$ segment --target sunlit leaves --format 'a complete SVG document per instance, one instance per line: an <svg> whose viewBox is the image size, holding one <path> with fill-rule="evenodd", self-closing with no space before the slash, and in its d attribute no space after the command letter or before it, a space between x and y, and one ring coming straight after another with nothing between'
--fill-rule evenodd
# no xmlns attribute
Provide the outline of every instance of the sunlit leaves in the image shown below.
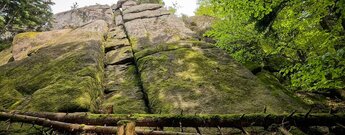
<svg viewBox="0 0 345 135"><path fill-rule="evenodd" d="M226 50L237 60L243 63L253 62L262 63L267 66L275 66L285 78L290 81L291 88L295 90L314 90L337 89L344 88L345 78L344 64L345 24L345 2L341 0L275 0L271 1L263 0L243 0L239 1L231 0L199 0L200 7L196 13L200 15L211 15L220 19L213 26L213 30L206 33L206 36L212 37L217 41L216 45Z"/></svg>
<svg viewBox="0 0 345 135"><path fill-rule="evenodd" d="M0 3L1 14L0 15L1 16L0 20L0 24L2 27L1 31L0 29L0 34L2 34L7 31L8 32L13 32L32 31L42 30L43 27L48 27L47 24L51 23L52 17L51 9L50 6L54 3L50 1L52 0L2 0Z"/></svg>

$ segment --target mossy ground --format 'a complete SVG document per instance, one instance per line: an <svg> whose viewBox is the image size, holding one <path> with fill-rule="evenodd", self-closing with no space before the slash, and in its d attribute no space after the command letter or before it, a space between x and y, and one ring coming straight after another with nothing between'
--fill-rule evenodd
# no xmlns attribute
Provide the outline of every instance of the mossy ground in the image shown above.
<svg viewBox="0 0 345 135"><path fill-rule="evenodd" d="M257 74L256 75L259 79L264 85L268 89L269 89L274 97L280 97L281 103L283 103L279 105L286 107L287 108L291 108L291 109L295 108L298 110L302 111L302 110L310 108L302 99L298 97L291 91L290 91L282 85L276 77L271 73L267 71L263 70L264 71L260 72Z"/></svg>
<svg viewBox="0 0 345 135"><path fill-rule="evenodd" d="M175 48L173 49L160 49L163 47L156 47L158 50L147 48L134 54L135 58L140 57L137 62L139 66L139 70L143 84L144 89L147 92L150 105L155 113L180 113L182 109L186 113L253 113L262 112L266 105L268 113L276 113L289 112L295 109L301 111L305 110L297 104L289 106L285 104L296 103L294 99L288 96L276 94L261 82L248 70L233 60L224 52L217 48L211 47L207 47L208 45L198 43L191 46L193 47L180 47L171 45L165 48ZM279 98L285 98L283 101ZM149 53L141 53L143 52L151 52Z"/></svg>
<svg viewBox="0 0 345 135"><path fill-rule="evenodd" d="M12 51L12 50L11 46L10 48L8 48L2 51L0 51L0 66L1 66L8 63L8 62L12 61L12 57L13 59L11 51Z"/></svg>
<svg viewBox="0 0 345 135"><path fill-rule="evenodd" d="M0 91L1 95L5 95L0 99L1 106L8 109L21 109L33 111L65 111L69 112L78 111L87 111L92 110L92 102L100 93L103 73L102 71L103 65L102 61L103 57L100 42L96 41L90 41L88 42L83 42L69 43L51 46L41 49L33 55L28 58L10 63L0 67Z"/></svg>
<svg viewBox="0 0 345 135"><path fill-rule="evenodd" d="M43 128L39 126L35 125L35 127L32 126L32 124L23 124L23 125L20 123L11 123L11 126L10 126L7 131L7 127L9 126L9 123L1 122L0 123L0 135L34 135L43 134L43 132L41 132ZM48 130L48 128L45 128L45 130Z"/></svg>

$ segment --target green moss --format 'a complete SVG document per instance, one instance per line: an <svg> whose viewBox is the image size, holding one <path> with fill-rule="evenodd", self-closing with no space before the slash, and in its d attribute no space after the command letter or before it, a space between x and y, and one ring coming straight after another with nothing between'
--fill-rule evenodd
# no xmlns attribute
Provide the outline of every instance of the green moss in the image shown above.
<svg viewBox="0 0 345 135"><path fill-rule="evenodd" d="M126 67L122 69L122 71L115 70L115 69L110 72L107 73L108 77L106 78L112 79L114 82L108 86L110 90L108 90L112 92L107 97L104 102L102 106L105 107L109 106L113 106L113 113L125 114L130 113L146 113L147 109L144 103L143 96L139 84L139 82L136 69L134 65L127 65ZM120 67L114 66L116 67L114 68L122 68Z"/></svg>
<svg viewBox="0 0 345 135"><path fill-rule="evenodd" d="M13 41L14 43L24 39L33 38L34 38L40 33L38 32L24 32L26 33L21 33L16 35Z"/></svg>
<svg viewBox="0 0 345 135"><path fill-rule="evenodd" d="M8 123L2 122L0 120L0 134L3 135L33 135L42 134L42 132L40 130L43 128L40 126L35 125L35 128L32 127L32 124L23 124L23 125L20 123L12 123L9 129L10 130L6 130L7 126L8 128Z"/></svg>
<svg viewBox="0 0 345 135"><path fill-rule="evenodd" d="M17 109L22 109L33 111L66 111L70 112L77 111L88 111L92 110L92 102L101 94L102 84L103 65L102 61L103 57L100 46L98 42L90 41L90 42L61 44L40 49L36 54L26 59L20 61L16 61L0 67L1 72L0 75L0 86L5 86L0 89L0 95L9 95L0 99L6 102L0 102L0 104L6 108ZM32 96L30 100L25 98Z"/></svg>
<svg viewBox="0 0 345 135"><path fill-rule="evenodd" d="M13 106L13 104L18 104L18 102L21 102L23 98L24 98L22 94L13 89L10 88L10 86L6 85L0 89L1 96L0 101L0 106L4 107L5 108L12 108Z"/></svg>
<svg viewBox="0 0 345 135"><path fill-rule="evenodd" d="M272 96L274 96L278 98L281 98L281 100L285 100L287 102L279 102L276 104L283 106L287 108L293 109L299 106L298 110L305 110L305 108L309 108L306 104L291 91L287 90L284 86L282 86L277 78L272 74L267 71L263 71L259 73L258 72L257 76L264 85L270 90ZM292 102L285 99L291 99L295 102Z"/></svg>
<svg viewBox="0 0 345 135"><path fill-rule="evenodd" d="M275 113L290 112L295 109L302 110L299 104L293 98L286 96L284 92L280 95L275 95L248 70L233 60L223 51L201 42L186 42L187 47L179 47L183 44L154 46L135 53L135 58L141 58L137 61L144 89L147 92L151 107L155 113L180 113L182 109L184 113L247 113L262 112L265 105L268 109L268 112ZM284 104L293 104L287 108ZM280 98L286 98L283 100Z"/></svg>
<svg viewBox="0 0 345 135"><path fill-rule="evenodd" d="M243 64L245 67L251 71L252 71L256 69L261 68L263 67L261 63L247 62Z"/></svg>
<svg viewBox="0 0 345 135"><path fill-rule="evenodd" d="M131 46L133 50L137 50L135 49L138 48L138 39L131 37L129 39Z"/></svg>

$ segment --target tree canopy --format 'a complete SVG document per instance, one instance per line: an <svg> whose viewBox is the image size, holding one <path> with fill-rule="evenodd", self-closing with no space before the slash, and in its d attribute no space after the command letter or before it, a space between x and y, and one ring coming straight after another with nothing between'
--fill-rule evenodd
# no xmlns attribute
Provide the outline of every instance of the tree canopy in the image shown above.
<svg viewBox="0 0 345 135"><path fill-rule="evenodd" d="M0 3L0 26L1 28L0 33L1 35L5 33L5 32L9 32L16 33L26 31L39 31L44 29L48 27L49 26L53 15L51 11L50 5L55 4L50 0L1 0Z"/></svg>
<svg viewBox="0 0 345 135"><path fill-rule="evenodd" d="M287 81L289 86L295 90L299 90L316 91L334 89L343 89L345 86L345 38L345 1L341 0L325 0L321 1L315 0L275 0L271 1L263 0L243 0L239 1L227 0L199 0L200 6L196 12L197 15L207 15L219 18L217 22L213 25L213 29L207 32L206 35L212 37L217 41L216 45L228 51L234 58L248 67L259 66L276 73L276 75Z"/></svg>

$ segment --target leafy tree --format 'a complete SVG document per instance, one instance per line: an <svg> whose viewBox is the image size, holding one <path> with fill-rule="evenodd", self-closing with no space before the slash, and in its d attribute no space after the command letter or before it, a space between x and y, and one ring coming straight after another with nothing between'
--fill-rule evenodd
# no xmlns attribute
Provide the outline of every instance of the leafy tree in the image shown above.
<svg viewBox="0 0 345 135"><path fill-rule="evenodd" d="M240 1L218 0L199 0L200 7L195 13L199 15L209 15L219 18L220 21L215 23L212 30L205 34L217 40L216 45L226 50L237 60L247 65L262 65L267 69L278 72L287 80L289 80L291 88L298 90L311 90L309 91L336 89L341 89L345 87L345 57L344 53L345 37L345 2L342 0L325 0L321 1L315 0L275 0L271 1L263 0L244 0Z"/></svg>
<svg viewBox="0 0 345 135"><path fill-rule="evenodd" d="M5 33L5 32L9 32L16 33L26 31L36 31L43 30L49 26L53 15L51 11L50 5L55 4L50 0L1 0L0 3L0 24L1 28L0 33L1 35Z"/></svg>

